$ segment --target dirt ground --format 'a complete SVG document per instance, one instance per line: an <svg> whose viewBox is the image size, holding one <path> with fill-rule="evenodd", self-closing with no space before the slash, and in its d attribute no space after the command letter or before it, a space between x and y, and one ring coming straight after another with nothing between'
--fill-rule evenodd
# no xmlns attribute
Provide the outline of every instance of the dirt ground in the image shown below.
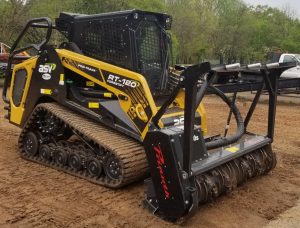
<svg viewBox="0 0 300 228"><path fill-rule="evenodd" d="M278 164L274 171L267 175L250 181L237 189L232 193L219 198L215 202L201 206L197 214L187 221L181 224L172 224L161 220L144 209L142 203L144 196L145 188L143 181L116 191L101 187L78 178L21 159L18 154L17 141L20 130L7 122L3 117L3 103L1 103L0 134L1 141L0 158L0 227L171 227L176 226L199 227L261 227L278 218L283 213L294 206L300 198L300 139L299 135L300 129L300 105L289 102L283 102L278 107L276 135L273 147L278 156ZM216 132L217 127L225 126L224 106L219 104L219 100L210 96L206 101L208 120L211 132ZM267 104L261 104L254 114L254 121L250 128L256 131L262 131L267 125L266 115L267 111ZM243 100L238 103L244 113L250 102Z"/></svg>

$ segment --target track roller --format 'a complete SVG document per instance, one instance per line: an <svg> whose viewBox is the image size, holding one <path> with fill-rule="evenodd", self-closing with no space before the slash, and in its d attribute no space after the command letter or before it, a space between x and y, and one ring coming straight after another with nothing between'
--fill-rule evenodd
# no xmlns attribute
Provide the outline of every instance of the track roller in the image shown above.
<svg viewBox="0 0 300 228"><path fill-rule="evenodd" d="M94 158L93 158L88 161L87 169L89 173L92 177L99 177L102 173L103 168L101 163L98 159Z"/></svg>
<svg viewBox="0 0 300 228"><path fill-rule="evenodd" d="M73 169L77 171L81 170L82 166L82 160L80 156L81 155L76 154L78 153L72 152L69 156L69 166Z"/></svg>
<svg viewBox="0 0 300 228"><path fill-rule="evenodd" d="M55 161L58 165L63 166L67 165L68 161L68 154L66 150L59 148L57 148L55 153L54 158Z"/></svg>
<svg viewBox="0 0 300 228"><path fill-rule="evenodd" d="M43 144L45 145L41 145L39 150L39 154L40 158L44 161L50 161L51 159L51 148L47 145Z"/></svg>

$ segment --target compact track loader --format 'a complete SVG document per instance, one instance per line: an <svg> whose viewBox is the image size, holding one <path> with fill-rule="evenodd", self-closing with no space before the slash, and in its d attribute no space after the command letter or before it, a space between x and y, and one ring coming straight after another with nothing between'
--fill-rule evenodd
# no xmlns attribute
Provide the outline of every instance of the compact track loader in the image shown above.
<svg viewBox="0 0 300 228"><path fill-rule="evenodd" d="M205 203L232 189L249 179L267 173L276 166L276 158L271 147L273 139L275 122L277 81L281 73L290 66L256 64L242 67L238 64L213 67L207 62L188 67L170 66L171 52L171 40L166 30L170 29L172 20L169 15L134 10L93 15L61 13L54 26L49 18L33 19L29 21L11 49L2 97L6 103L7 117L11 123L23 128L19 140L20 155L25 159L45 165L111 188L118 188L151 175L145 181L148 189L145 204L155 213L165 219L174 220L194 213L200 203ZM217 94L230 108L230 116L233 115L237 124L236 134L232 136L209 136L207 132L206 115L205 110L201 102L206 94ZM266 88L270 96L267 134L263 136L251 133L246 130L261 93ZM251 74L262 79L259 84L235 83L216 86L212 84L216 77L237 72ZM243 119L235 103L236 93L255 89L258 91L245 119ZM24 48L16 49L29 28L43 29L47 30L45 39L40 44L30 44ZM64 34L67 40L57 47L48 44L53 28ZM16 55L29 49L36 49L38 54L30 57L10 69ZM229 99L224 93L234 93L234 99Z"/></svg>

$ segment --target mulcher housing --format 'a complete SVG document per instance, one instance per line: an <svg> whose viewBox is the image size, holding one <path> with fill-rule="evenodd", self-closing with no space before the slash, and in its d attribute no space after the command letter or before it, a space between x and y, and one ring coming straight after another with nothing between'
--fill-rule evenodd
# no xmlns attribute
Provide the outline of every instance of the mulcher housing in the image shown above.
<svg viewBox="0 0 300 228"><path fill-rule="evenodd" d="M23 158L51 167L108 187L117 188L145 177L150 173L151 177L145 181L148 189L145 204L155 213L166 219L174 220L194 213L200 203L205 203L234 188L250 178L268 173L276 165L276 157L271 148L274 134L278 81L282 72L291 65L263 65L259 64L242 67L238 64L214 67L207 63L198 64L188 67L169 67L171 42L166 30L171 28L171 17L167 15L135 10L95 15L88 15L61 13L54 26L49 18L41 18L30 20L12 47L10 53L3 92L3 99L8 104L5 108L8 112L7 117L11 123L21 127L22 131L19 140L20 153ZM202 101L205 94L216 94L228 105L230 111L224 136L211 136L207 135L206 116ZM268 90L269 96L268 128L266 135L259 136L246 130L264 88ZM235 103L237 92L257 90L256 95L244 121ZM246 83L234 83L219 85L213 85L216 79L229 74L249 74L263 79L254 84ZM20 49L16 48L30 27L38 29L46 29L46 36L42 43L29 45ZM26 58L23 62L10 69L16 55L32 48L38 50L38 55ZM48 44L53 29L60 31L68 39L56 48ZM237 131L233 136L226 136L232 114L237 122ZM233 99L229 99L224 93L234 93Z"/></svg>

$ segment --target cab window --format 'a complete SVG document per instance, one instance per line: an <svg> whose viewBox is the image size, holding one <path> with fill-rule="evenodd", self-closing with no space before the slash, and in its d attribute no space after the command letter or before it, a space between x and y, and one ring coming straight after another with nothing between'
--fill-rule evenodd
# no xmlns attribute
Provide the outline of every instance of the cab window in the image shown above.
<svg viewBox="0 0 300 228"><path fill-rule="evenodd" d="M290 55L286 55L283 60L284 63L291 62L296 62L295 57L294 57Z"/></svg>

